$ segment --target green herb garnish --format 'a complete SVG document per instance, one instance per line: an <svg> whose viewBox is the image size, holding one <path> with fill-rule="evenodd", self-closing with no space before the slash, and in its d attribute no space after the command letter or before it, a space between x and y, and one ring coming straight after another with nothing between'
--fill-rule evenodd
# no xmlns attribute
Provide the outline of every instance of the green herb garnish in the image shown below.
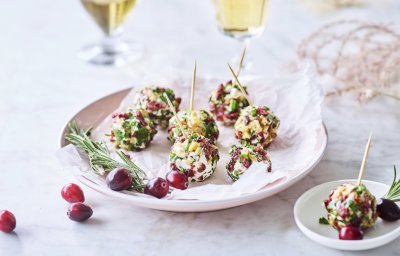
<svg viewBox="0 0 400 256"><path fill-rule="evenodd" d="M328 220L324 217L320 217L322 218L319 218L319 224L329 225L329 224Z"/></svg>
<svg viewBox="0 0 400 256"><path fill-rule="evenodd" d="M130 160L124 152L116 150L116 154L121 158L122 162L120 162L112 158L109 150L105 144L101 142L95 142L89 138L91 129L86 130L79 127L74 120L68 126L68 131L66 135L65 134L65 139L78 148L84 151L87 155L91 166L94 171L99 174L102 175L111 171L116 168L123 168L128 169L132 176L133 185L132 188L137 191L142 192L144 187L143 179L147 179L145 172Z"/></svg>
<svg viewBox="0 0 400 256"><path fill-rule="evenodd" d="M399 202L400 200L400 179L398 180L396 180L397 173L396 168L396 166L394 166L394 177L391 185L388 192L385 194L383 198L391 200L395 202Z"/></svg>

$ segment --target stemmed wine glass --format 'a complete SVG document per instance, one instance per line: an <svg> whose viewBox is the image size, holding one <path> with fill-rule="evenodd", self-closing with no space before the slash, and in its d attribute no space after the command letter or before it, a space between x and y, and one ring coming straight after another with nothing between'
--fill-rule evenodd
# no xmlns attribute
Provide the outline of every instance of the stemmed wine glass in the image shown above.
<svg viewBox="0 0 400 256"><path fill-rule="evenodd" d="M142 54L139 46L127 42L122 39L122 34L123 30L122 26L130 12L137 5L137 0L80 0L86 10L92 17L96 23L101 29L105 36L101 42L87 46L80 51L79 56L83 59L94 64L120 66L128 62L134 61L140 58Z"/></svg>
<svg viewBox="0 0 400 256"><path fill-rule="evenodd" d="M225 35L235 39L240 43L240 49L247 48L248 50L248 44L250 39L259 36L263 33L265 26L269 2L269 0L213 0L214 5L216 12L217 24L220 31ZM251 64L247 57L243 65L244 70L249 68ZM240 59L238 55L231 61L237 65ZM241 52L241 49L236 52Z"/></svg>

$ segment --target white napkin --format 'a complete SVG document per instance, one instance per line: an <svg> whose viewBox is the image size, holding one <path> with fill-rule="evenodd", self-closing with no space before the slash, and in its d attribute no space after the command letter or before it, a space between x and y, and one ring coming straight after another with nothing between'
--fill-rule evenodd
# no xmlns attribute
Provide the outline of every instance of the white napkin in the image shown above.
<svg viewBox="0 0 400 256"><path fill-rule="evenodd" d="M234 136L233 127L225 127L219 123L220 136L217 144L220 156L216 171L213 176L204 182L198 183L193 182L187 190L175 190L165 199L184 199L215 200L238 196L255 192L276 181L289 175L293 171L306 166L314 156L313 154L316 143L316 134L321 125L321 104L323 100L322 90L313 81L313 76L306 67L295 73L280 75L273 79L241 77L241 83L247 86L250 96L253 105L267 105L280 118L281 122L277 137L268 150L271 156L272 166L272 172L267 174L265 165L254 162L247 172L237 181L233 183L227 174L225 167L229 159L228 152L232 144L239 144ZM167 140L167 132L159 131L149 148L140 152L129 152L134 162L143 168L150 177L164 176L168 169L168 156L171 146L171 142ZM195 108L208 109L208 99L211 91L226 80L221 79L197 78L196 83ZM178 96L183 98L181 109L187 108L190 91L190 74L186 76L179 76L158 85L172 88ZM57 154L61 159L64 167L80 165L86 171L88 165L83 166L84 160L77 160L76 152L64 147ZM114 147L108 142L108 138L104 134L109 132L112 119L110 114L99 126L92 130L92 139L105 141L112 151ZM133 88L115 112L124 111L132 105L136 90L142 87Z"/></svg>

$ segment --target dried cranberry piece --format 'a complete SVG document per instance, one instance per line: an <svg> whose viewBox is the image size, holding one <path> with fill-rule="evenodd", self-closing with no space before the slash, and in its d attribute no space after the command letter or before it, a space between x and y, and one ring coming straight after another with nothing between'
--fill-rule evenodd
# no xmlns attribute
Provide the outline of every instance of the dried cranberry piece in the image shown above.
<svg viewBox="0 0 400 256"><path fill-rule="evenodd" d="M197 172L201 173L202 172L206 169L206 166L203 162L201 165L197 170Z"/></svg>
<svg viewBox="0 0 400 256"><path fill-rule="evenodd" d="M175 99L176 105L176 110L178 111L179 110L179 106L181 103L182 99L180 97L176 97Z"/></svg>
<svg viewBox="0 0 400 256"><path fill-rule="evenodd" d="M161 103L154 101L149 101L147 105L149 110L154 111L156 111L164 107L163 106Z"/></svg>
<svg viewBox="0 0 400 256"><path fill-rule="evenodd" d="M231 120L237 120L239 116L239 112L233 112L229 113L226 113L226 118L230 119Z"/></svg>
<svg viewBox="0 0 400 256"><path fill-rule="evenodd" d="M342 240L362 240L363 238L363 232L359 227L347 226L348 227L344 227L339 230L339 239Z"/></svg>
<svg viewBox="0 0 400 256"><path fill-rule="evenodd" d="M224 119L225 109L224 105L218 105L217 110L217 112L216 117L218 121L223 121Z"/></svg>
<svg viewBox="0 0 400 256"><path fill-rule="evenodd" d="M251 166L252 162L252 161L246 158L245 157L242 161L242 163L245 168L249 168Z"/></svg>
<svg viewBox="0 0 400 256"><path fill-rule="evenodd" d="M136 117L139 121L142 126L147 126L147 123L144 118L141 112L139 110L136 115Z"/></svg>
<svg viewBox="0 0 400 256"><path fill-rule="evenodd" d="M123 168L117 168L115 169L114 169L107 175L106 180L107 185L111 190L118 191L126 190L132 186L132 177L130 173L127 169Z"/></svg>

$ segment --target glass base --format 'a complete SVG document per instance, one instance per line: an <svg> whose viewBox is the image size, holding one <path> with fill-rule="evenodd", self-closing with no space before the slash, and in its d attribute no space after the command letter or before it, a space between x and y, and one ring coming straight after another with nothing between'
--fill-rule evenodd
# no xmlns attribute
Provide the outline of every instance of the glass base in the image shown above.
<svg viewBox="0 0 400 256"><path fill-rule="evenodd" d="M110 44L102 42L102 43L95 44L89 45L83 48L78 54L79 58L90 63L98 65L118 66L122 66L128 63L130 63L140 60L144 55L143 48L136 44L132 43L124 42L120 42L117 44Z"/></svg>
<svg viewBox="0 0 400 256"><path fill-rule="evenodd" d="M246 55L243 61L241 70L248 71L252 69L253 63L251 59L247 56ZM241 57L242 56L238 55L232 58L231 58L230 62L232 66L236 71L238 68L240 63Z"/></svg>

